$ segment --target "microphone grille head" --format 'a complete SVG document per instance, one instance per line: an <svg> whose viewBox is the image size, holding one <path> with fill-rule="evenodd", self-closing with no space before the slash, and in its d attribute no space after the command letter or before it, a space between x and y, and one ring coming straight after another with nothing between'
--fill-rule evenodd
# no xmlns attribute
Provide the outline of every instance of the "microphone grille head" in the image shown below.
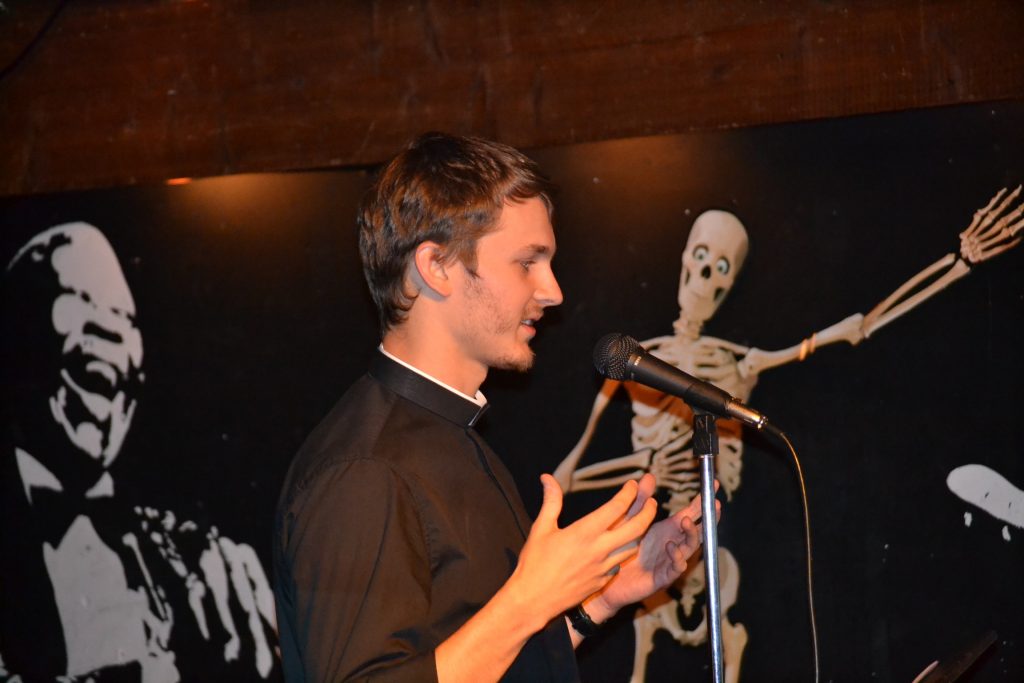
<svg viewBox="0 0 1024 683"><path fill-rule="evenodd" d="M595 345L593 355L595 367L600 374L611 379L618 380L627 379L627 369L630 356L642 348L638 341L627 335L619 333L610 333L601 338Z"/></svg>

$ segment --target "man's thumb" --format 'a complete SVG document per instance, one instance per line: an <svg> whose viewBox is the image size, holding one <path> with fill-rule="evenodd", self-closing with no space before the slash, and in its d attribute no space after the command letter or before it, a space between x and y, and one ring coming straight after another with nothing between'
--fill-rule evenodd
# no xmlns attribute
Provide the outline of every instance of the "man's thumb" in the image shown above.
<svg viewBox="0 0 1024 683"><path fill-rule="evenodd" d="M563 494L560 486L551 474L544 474L540 476L543 489L543 501L542 506L535 522L545 526L552 526L557 527L557 523L562 507Z"/></svg>

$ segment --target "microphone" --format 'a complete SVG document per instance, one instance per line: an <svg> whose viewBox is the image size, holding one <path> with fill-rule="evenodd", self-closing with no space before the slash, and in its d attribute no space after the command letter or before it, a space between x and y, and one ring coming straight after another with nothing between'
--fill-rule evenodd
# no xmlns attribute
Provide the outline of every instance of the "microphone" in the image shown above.
<svg viewBox="0 0 1024 683"><path fill-rule="evenodd" d="M767 418L757 411L743 404L729 394L710 383L696 378L647 352L634 337L618 333L610 333L601 338L595 346L593 356L596 369L602 375L614 380L630 380L646 385L682 399L690 405L721 417L735 418L760 430L767 426Z"/></svg>

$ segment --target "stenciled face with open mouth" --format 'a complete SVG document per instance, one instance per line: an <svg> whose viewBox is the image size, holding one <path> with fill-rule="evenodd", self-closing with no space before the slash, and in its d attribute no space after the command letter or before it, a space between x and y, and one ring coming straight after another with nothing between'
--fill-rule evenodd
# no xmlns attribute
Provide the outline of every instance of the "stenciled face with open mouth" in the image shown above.
<svg viewBox="0 0 1024 683"><path fill-rule="evenodd" d="M85 223L66 226L68 242L54 250L51 262L61 290L52 305L52 328L62 338L60 380L56 390L50 398L51 413L73 444L106 467L116 458L130 425L136 403L134 390L139 380L142 360L142 336L135 322L135 304L115 254L102 233Z"/></svg>

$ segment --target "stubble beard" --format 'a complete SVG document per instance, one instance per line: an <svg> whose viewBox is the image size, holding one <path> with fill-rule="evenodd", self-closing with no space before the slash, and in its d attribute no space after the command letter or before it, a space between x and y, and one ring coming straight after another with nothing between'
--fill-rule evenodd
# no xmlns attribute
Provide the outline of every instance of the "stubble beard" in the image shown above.
<svg viewBox="0 0 1024 683"><path fill-rule="evenodd" d="M528 372L533 366L535 358L535 354L532 349L528 349L528 356L524 358L520 358L510 357L506 359L496 361L492 366L493 368L523 373Z"/></svg>
<svg viewBox="0 0 1024 683"><path fill-rule="evenodd" d="M490 368L525 373L533 367L535 354L527 342L519 339L519 327L524 317L518 317L514 320L508 319L490 288L477 276L470 279L466 287L467 299L475 301L475 307L469 319L470 330L476 344L494 354L486 357L486 363ZM502 343L501 348L493 349L493 340L513 340L516 350L505 348L506 344Z"/></svg>

